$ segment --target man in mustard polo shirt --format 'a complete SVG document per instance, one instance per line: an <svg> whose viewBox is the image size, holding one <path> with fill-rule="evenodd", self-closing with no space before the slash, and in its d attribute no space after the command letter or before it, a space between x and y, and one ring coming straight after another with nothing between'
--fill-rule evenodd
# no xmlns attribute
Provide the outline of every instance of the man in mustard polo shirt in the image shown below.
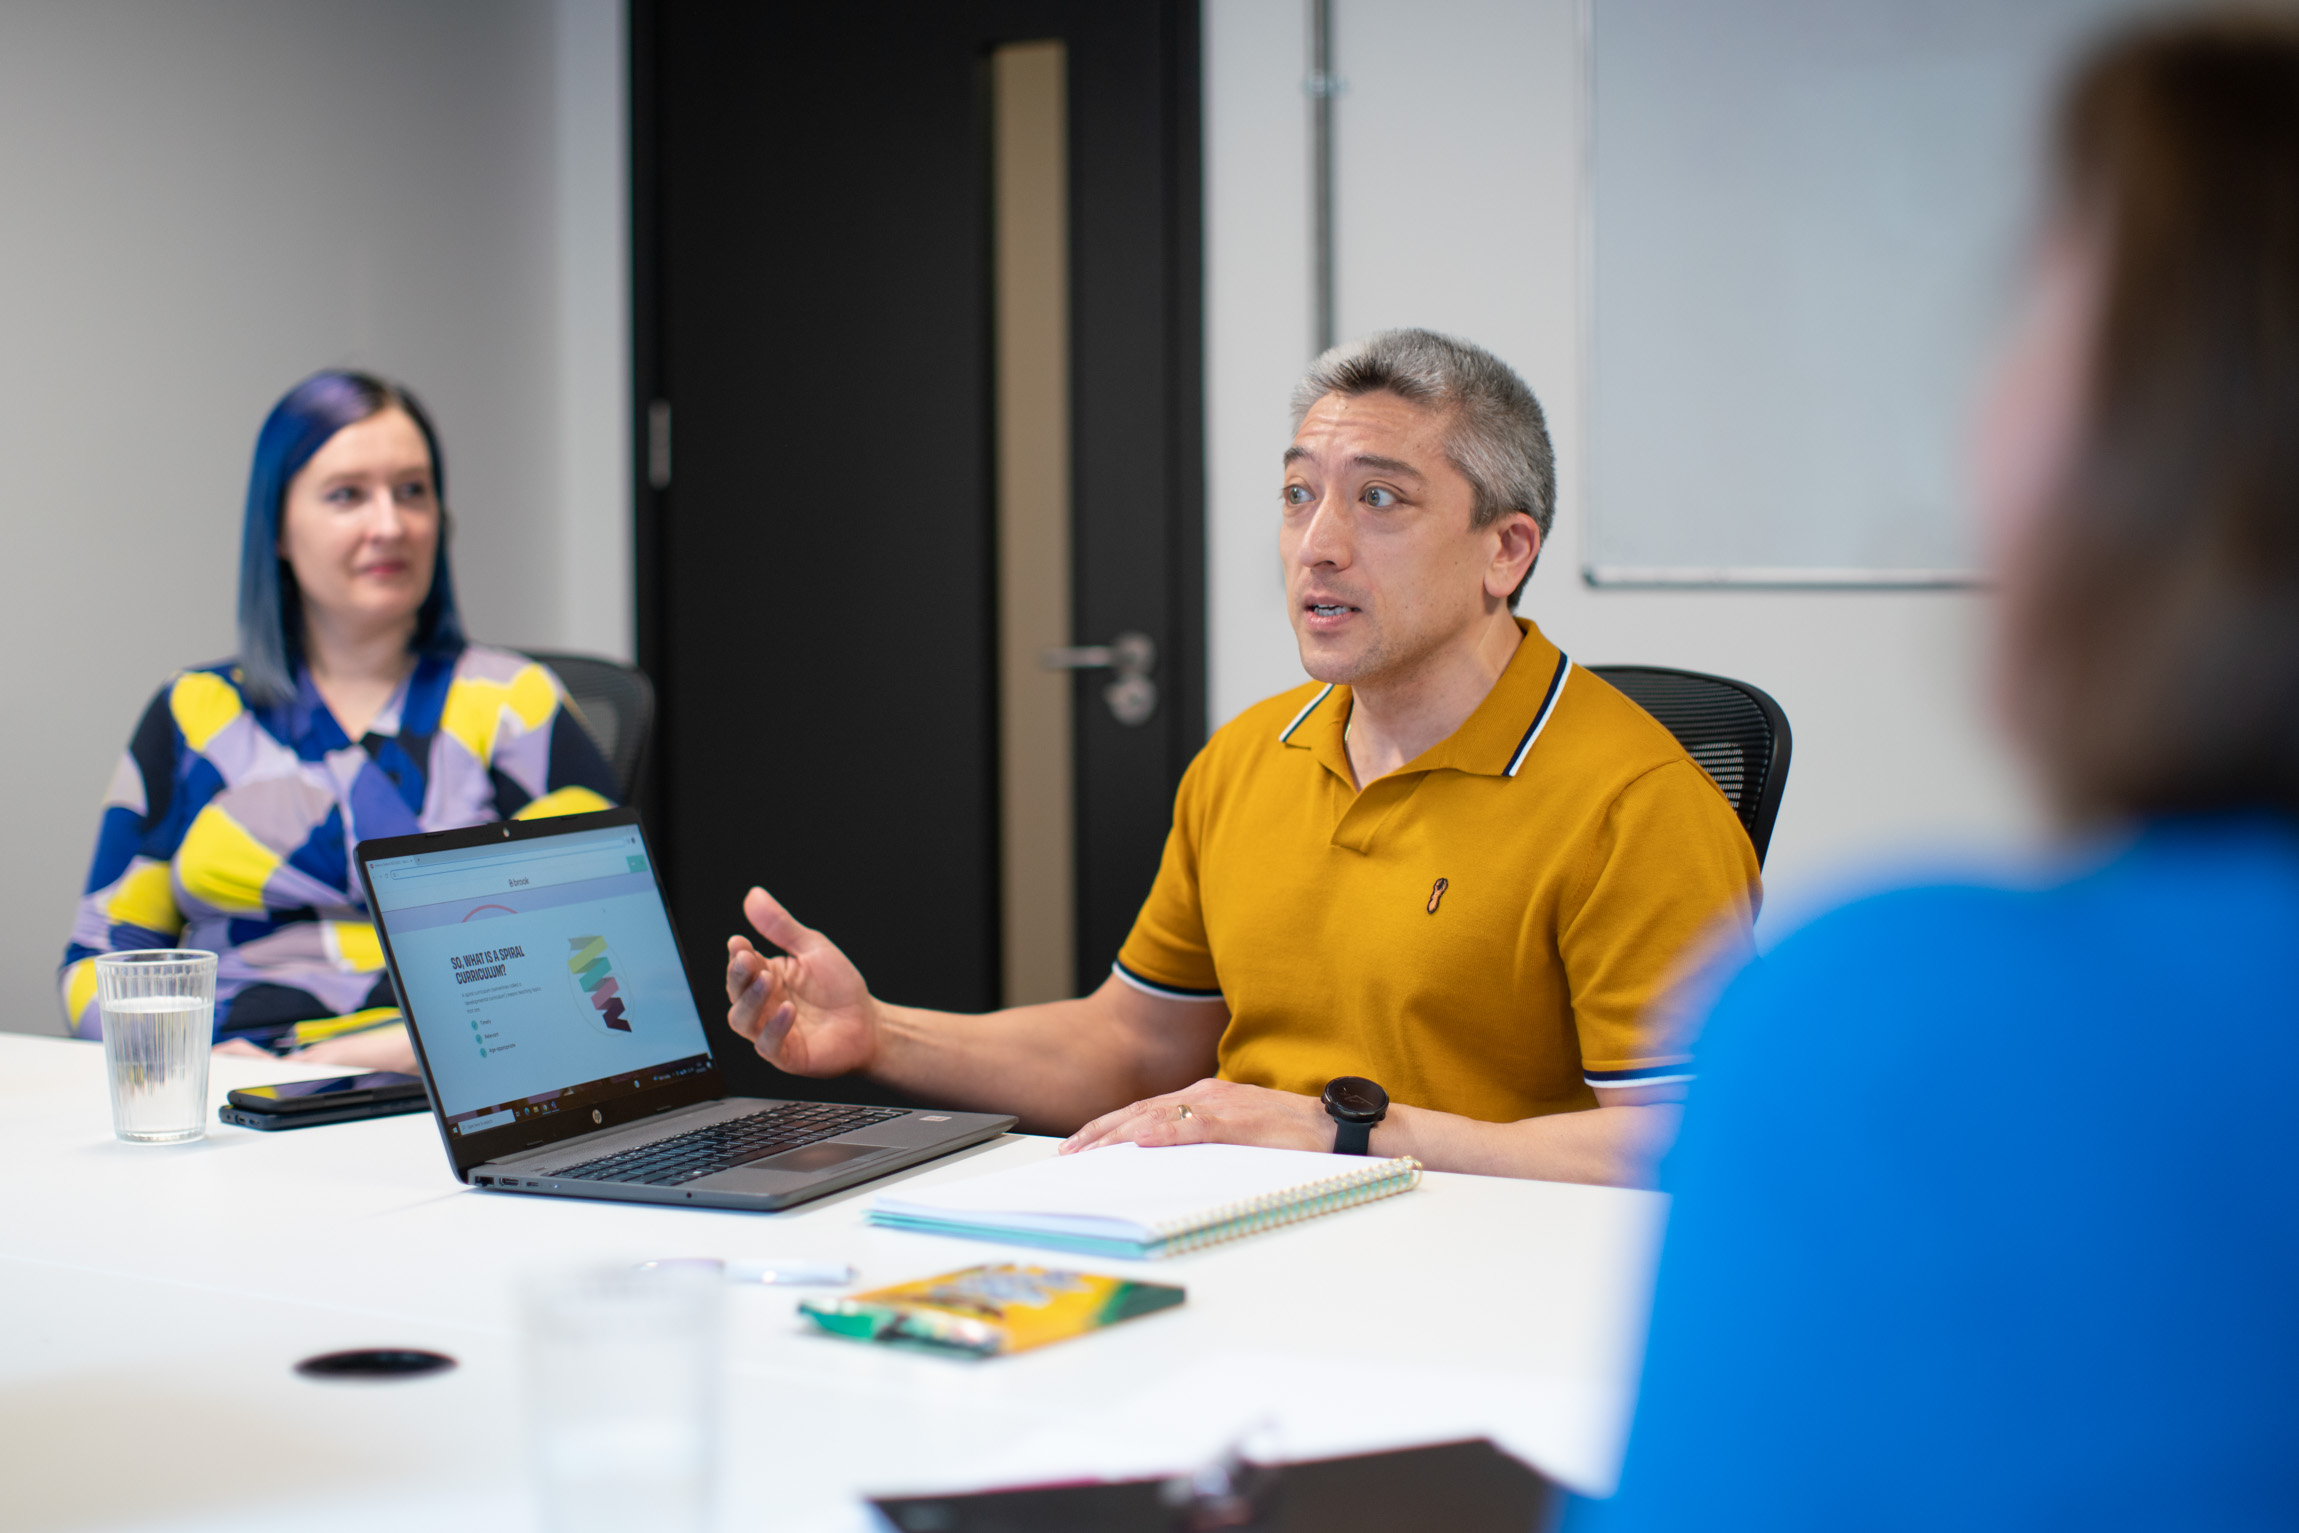
<svg viewBox="0 0 2299 1533"><path fill-rule="evenodd" d="M1032 1129L1072 1133L1066 1151L1126 1140L1155 1145L1211 1140L1418 1157L1429 1168L1640 1185L1673 1134L1690 1048L1665 998L1693 961L1746 938L1759 894L1754 852L1721 793L1661 726L1512 613L1553 517L1553 459L1538 402L1511 370L1481 349L1424 331L1391 331L1323 356L1296 392L1297 434L1284 456L1279 541L1306 685L1249 709L1217 731L1185 775L1159 876L1109 978L1090 997L969 1017L879 1002L839 949L754 888L744 913L784 955L765 958L742 936L729 939L730 1024L776 1066L812 1077L860 1071L935 1102L1017 1114Z"/></svg>

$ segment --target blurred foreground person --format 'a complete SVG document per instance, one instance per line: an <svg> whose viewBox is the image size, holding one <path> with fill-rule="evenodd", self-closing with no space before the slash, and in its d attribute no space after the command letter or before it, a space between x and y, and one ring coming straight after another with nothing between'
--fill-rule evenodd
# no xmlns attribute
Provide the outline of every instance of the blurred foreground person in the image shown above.
<svg viewBox="0 0 2299 1533"><path fill-rule="evenodd" d="M217 952L216 1040L225 1052L287 1052L312 1062L412 1071L416 1064L350 858L357 840L609 807L614 781L594 742L567 713L551 673L515 653L469 644L459 618L447 554L442 465L431 420L406 390L359 372L321 372L294 387L275 406L258 436L242 531L237 658L180 672L150 703L113 778L60 981L67 1020L80 1037L101 1035L93 956L122 949L180 946Z"/></svg>
<svg viewBox="0 0 2299 1533"><path fill-rule="evenodd" d="M2266 1529L2299 1525L2299 1118L2290 1101L2299 1072L2299 28L2278 19L2161 22L2111 41L2081 67L2059 107L2052 202L2025 310L1983 414L1978 473L2002 577L1999 692L2005 721L2065 819L2071 845L2060 875L2026 887L1927 886L1867 899L1817 921L1731 984L1703 1035L1700 1081L1663 1181L1675 1195L1640 1403L1618 1499L1582 1509L1576 1529Z"/></svg>

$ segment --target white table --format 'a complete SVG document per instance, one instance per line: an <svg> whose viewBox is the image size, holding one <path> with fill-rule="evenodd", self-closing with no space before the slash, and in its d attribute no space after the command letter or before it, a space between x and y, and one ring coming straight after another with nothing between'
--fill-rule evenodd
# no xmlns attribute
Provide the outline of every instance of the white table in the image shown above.
<svg viewBox="0 0 2299 1533"><path fill-rule="evenodd" d="M0 1528L391 1528L432 1520L529 1526L515 1295L523 1273L562 1265L683 1255L816 1257L852 1262L870 1287L996 1259L1060 1260L1049 1253L875 1229L863 1217L877 1184L773 1216L479 1193L456 1183L427 1113L267 1135L214 1123L206 1141L180 1146L126 1145L111 1136L100 1045L0 1034ZM1568 1484L1603 1493L1616 1473L1663 1207L1653 1194L1432 1173L1414 1193L1164 1262L1088 1264L1185 1285L1184 1307L1030 1355L975 1363L876 1349L814 1334L792 1312L800 1290L739 1288L729 1298L725 1526L852 1532L871 1525L859 1495L1082 1475L1168 1472L1203 1461L1261 1420L1288 1457L1488 1434ZM295 1360L322 1351L382 1344L435 1348L461 1360L453 1373L390 1384L311 1383L290 1371ZM1013 1135L894 1179L929 1184L1051 1155L1052 1140ZM332 1071L216 1059L211 1091Z"/></svg>

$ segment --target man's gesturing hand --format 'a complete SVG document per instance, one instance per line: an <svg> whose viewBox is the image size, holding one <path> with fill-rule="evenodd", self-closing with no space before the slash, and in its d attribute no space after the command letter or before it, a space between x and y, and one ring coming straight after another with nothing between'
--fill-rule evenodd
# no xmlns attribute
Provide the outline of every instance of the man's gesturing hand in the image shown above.
<svg viewBox="0 0 2299 1533"><path fill-rule="evenodd" d="M742 935L728 938L729 1025L775 1067L809 1077L835 1076L866 1068L877 1053L878 1009L861 975L840 950L824 936L800 924L763 889L753 888L744 900L744 914L754 928L786 956L766 958Z"/></svg>

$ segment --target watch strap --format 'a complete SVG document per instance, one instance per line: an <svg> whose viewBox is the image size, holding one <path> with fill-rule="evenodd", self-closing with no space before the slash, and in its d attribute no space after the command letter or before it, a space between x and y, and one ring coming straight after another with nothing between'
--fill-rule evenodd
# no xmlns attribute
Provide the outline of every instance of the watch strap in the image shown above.
<svg viewBox="0 0 2299 1533"><path fill-rule="evenodd" d="M1364 1156L1370 1153L1370 1137L1374 1124L1369 1122L1355 1122L1336 1119L1334 1153Z"/></svg>

